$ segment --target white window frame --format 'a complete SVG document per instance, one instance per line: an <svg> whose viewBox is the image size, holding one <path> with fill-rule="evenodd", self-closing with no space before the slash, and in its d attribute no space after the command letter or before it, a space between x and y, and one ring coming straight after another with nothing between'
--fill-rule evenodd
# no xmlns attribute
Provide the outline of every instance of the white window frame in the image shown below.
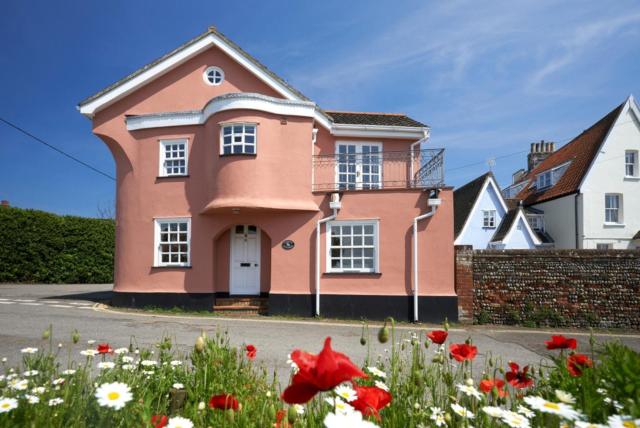
<svg viewBox="0 0 640 428"><path fill-rule="evenodd" d="M220 67L214 66L209 66L211 67L207 67L203 73L203 79L206 84L210 86L217 86L221 85L224 81L225 80L225 76L224 72ZM209 73L212 73L210 72L215 72L219 73L220 77L220 80L216 82L215 79L213 82L209 80Z"/></svg>
<svg viewBox="0 0 640 428"><path fill-rule="evenodd" d="M159 140L159 177L175 177L184 176L188 175L188 163L189 141L187 138L179 138L175 139L167 139ZM165 163L168 159L166 157L166 146L175 144L184 144L184 153L185 169L184 173L168 173L166 167ZM183 158L172 158L169 160L179 160Z"/></svg>
<svg viewBox="0 0 640 428"><path fill-rule="evenodd" d="M154 218L154 267L191 267L191 217L174 217L172 218ZM176 245L187 244L187 262L162 262L160 247L161 243L160 239L161 227L162 224L170 224L172 223L179 223L177 224L186 223L187 225L187 239L185 242L177 241ZM176 233L180 233L179 229Z"/></svg>
<svg viewBox="0 0 640 428"><path fill-rule="evenodd" d="M327 223L326 238L326 272L331 273L370 273L372 274L379 273L379 255L380 251L379 244L379 220L340 220L338 221L332 221ZM364 265L360 268L333 268L331 261L331 253L332 247L331 243L332 231L334 227L349 226L362 226L364 231L364 226L373 225L373 268L365 268ZM358 247L353 247L353 243L351 244L352 252L354 248L365 248L363 238L363 245ZM353 261L354 258L352 253L351 260Z"/></svg>
<svg viewBox="0 0 640 428"><path fill-rule="evenodd" d="M604 218L605 220L604 224L615 225L619 225L623 224L623 195L618 193L606 193L605 196L605 214ZM608 207L609 197L615 197L614 201L617 200L617 207ZM608 212L616 212L617 219L614 221L609 220Z"/></svg>
<svg viewBox="0 0 640 428"><path fill-rule="evenodd" d="M249 156L257 155L257 148L258 140L257 136L258 132L258 123L244 122L239 122L235 123L220 123L220 145L219 151L220 156L248 155ZM231 134L229 134L231 138L231 144L230 146L233 151L233 145L241 145L243 149L243 153L224 153L225 144L224 140L225 134L225 129L231 128ZM244 151L246 146L252 145L250 143L246 143L245 140L247 136L251 136L253 134L246 134L246 126L252 126L254 129L253 153L248 153ZM238 126L243 126L242 132L238 135L236 135L234 128ZM241 136L241 142L234 142L236 136Z"/></svg>
<svg viewBox="0 0 640 428"><path fill-rule="evenodd" d="M639 150L625 150L625 177L632 178L637 178L640 176L639 171ZM628 157L630 155L634 158L630 163ZM629 174L629 169L631 169L631 174Z"/></svg>
<svg viewBox="0 0 640 428"><path fill-rule="evenodd" d="M544 217L541 215L536 215L527 215L527 219L532 230L537 230L543 232L544 232ZM540 226L541 227L536 227L536 226Z"/></svg>
<svg viewBox="0 0 640 428"><path fill-rule="evenodd" d="M613 249L613 244L611 243L597 243L596 245L596 249L601 250L609 250Z"/></svg>
<svg viewBox="0 0 640 428"><path fill-rule="evenodd" d="M542 173L538 175L537 180L537 188L541 190L541 189L545 189L551 187L552 185L552 173L550 170Z"/></svg>
<svg viewBox="0 0 640 428"><path fill-rule="evenodd" d="M337 190L376 190L383 189L383 171L384 167L383 148L383 142L365 141L344 141L336 141L335 146L335 185ZM338 160L340 155L339 150L340 145L352 145L356 147L356 153L351 156L356 156L355 169L354 175L356 174L355 188L351 189L346 186L350 183L346 182L342 183L339 179L340 175L339 166L342 163ZM364 174L362 170L363 165L362 158L363 160L362 146L373 146L378 147L379 164L378 181L375 183L371 182L365 183L361 180ZM365 189L364 185L369 185L370 187ZM349 154L342 154L345 156L350 156ZM345 187L340 187L343 183ZM372 185L378 186L373 188Z"/></svg>
<svg viewBox="0 0 640 428"><path fill-rule="evenodd" d="M497 224L497 211L495 210L482 210L483 216L483 228L491 229L495 229L497 227L496 222Z"/></svg>

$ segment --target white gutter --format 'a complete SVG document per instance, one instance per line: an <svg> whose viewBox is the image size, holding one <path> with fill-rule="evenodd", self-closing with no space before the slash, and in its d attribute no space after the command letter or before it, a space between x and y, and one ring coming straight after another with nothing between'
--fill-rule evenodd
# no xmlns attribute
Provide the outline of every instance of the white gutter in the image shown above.
<svg viewBox="0 0 640 428"><path fill-rule="evenodd" d="M418 221L425 219L434 215L438 206L441 204L441 199L433 198L429 198L428 204L431 208L429 212L415 217L413 221L413 277L414 285L413 283L414 301L414 322L418 322L419 318L418 303L419 291L418 256Z"/></svg>
<svg viewBox="0 0 640 428"><path fill-rule="evenodd" d="M321 262L321 258L320 254L321 248L320 242L321 236L321 224L334 220L337 217L338 211L341 207L341 204L339 200L339 194L333 193L330 205L333 211L332 215L318 220L316 230L316 251L315 274L315 290L316 294L315 299L315 314L318 318L320 315L320 294Z"/></svg>

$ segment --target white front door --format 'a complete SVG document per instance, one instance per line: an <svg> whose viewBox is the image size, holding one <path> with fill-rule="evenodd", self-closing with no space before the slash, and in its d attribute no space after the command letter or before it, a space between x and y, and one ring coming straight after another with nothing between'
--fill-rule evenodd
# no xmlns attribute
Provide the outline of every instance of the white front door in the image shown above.
<svg viewBox="0 0 640 428"><path fill-rule="evenodd" d="M260 295L260 229L253 225L237 225L231 230L230 278L229 291L230 295Z"/></svg>

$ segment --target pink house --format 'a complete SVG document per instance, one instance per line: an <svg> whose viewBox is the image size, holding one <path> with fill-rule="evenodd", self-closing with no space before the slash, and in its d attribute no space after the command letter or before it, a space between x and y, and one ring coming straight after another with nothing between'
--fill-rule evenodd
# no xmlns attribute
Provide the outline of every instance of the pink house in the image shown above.
<svg viewBox="0 0 640 428"><path fill-rule="evenodd" d="M269 314L319 315L329 317L395 318L428 321L457 318L457 298L454 291L453 213L452 189L443 185L443 150L426 148L430 128L402 114L338 112L323 110L212 27L206 32L78 104L80 112L92 120L94 133L106 143L115 158L117 173L116 250L114 304L126 306L178 306L212 310L249 296L263 301Z"/></svg>

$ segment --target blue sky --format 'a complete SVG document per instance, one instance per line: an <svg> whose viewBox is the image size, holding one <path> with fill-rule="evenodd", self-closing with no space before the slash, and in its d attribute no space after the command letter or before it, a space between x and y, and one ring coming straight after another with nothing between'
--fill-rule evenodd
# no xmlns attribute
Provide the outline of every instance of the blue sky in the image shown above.
<svg viewBox="0 0 640 428"><path fill-rule="evenodd" d="M486 160L528 150L529 143L542 139L565 143L623 101L629 94L640 95L640 2L627 0L602 1L394 1L385 2L326 0L320 2L298 1L241 2L199 1L69 1L61 2L5 0L0 18L0 38L4 43L0 59L0 116L19 125L51 143L113 175L114 163L104 144L91 134L90 122L76 111L77 102L165 53L213 25L325 109L403 112L432 126L431 147L446 147L446 183L458 186L487 171ZM0 197L15 206L86 216L97 216L98 208L111 206L115 198L115 183L59 155L0 123ZM497 159L494 170L502 186L509 184L511 173L526 164L526 153Z"/></svg>

